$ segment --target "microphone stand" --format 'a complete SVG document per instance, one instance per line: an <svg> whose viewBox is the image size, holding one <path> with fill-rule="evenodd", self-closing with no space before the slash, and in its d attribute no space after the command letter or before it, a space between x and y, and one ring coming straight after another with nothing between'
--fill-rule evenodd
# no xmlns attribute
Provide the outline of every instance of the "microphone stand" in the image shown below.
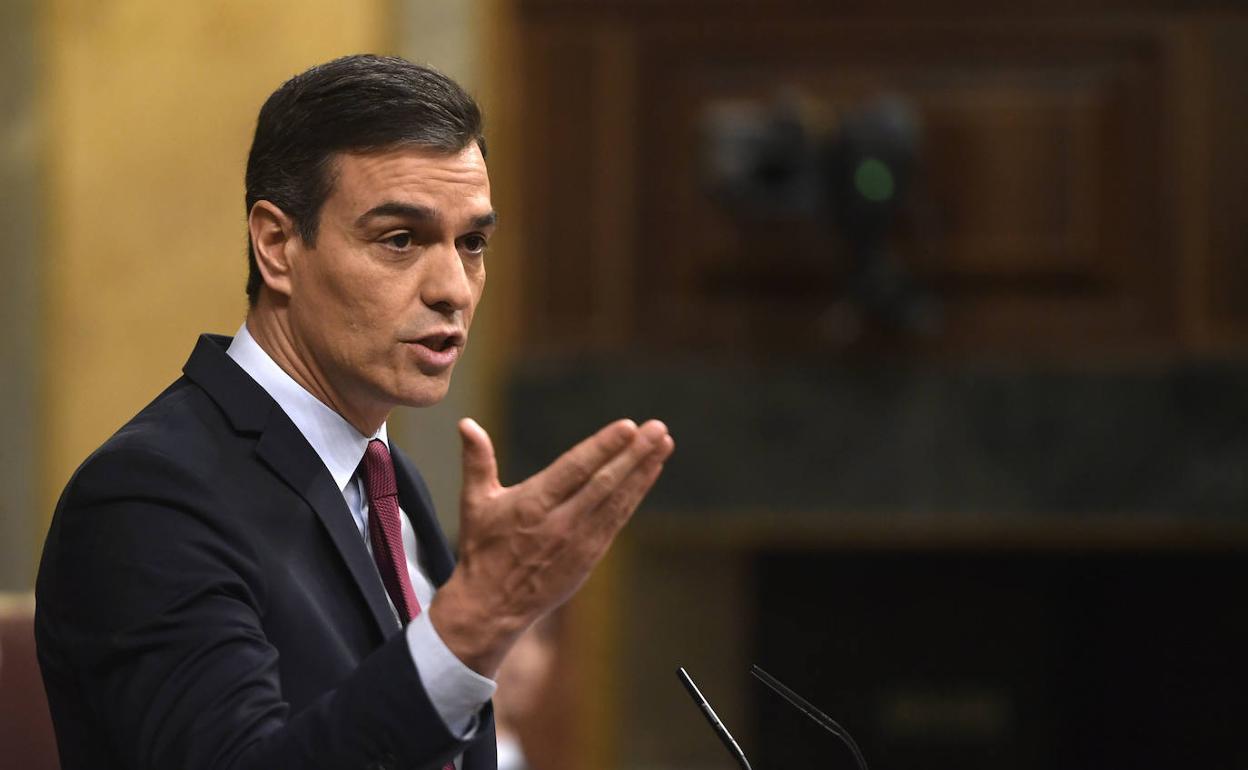
<svg viewBox="0 0 1248 770"><path fill-rule="evenodd" d="M677 671L678 676L691 697L699 708L726 748L742 770L752 770L748 761L738 745L682 666Z"/></svg>
<svg viewBox="0 0 1248 770"><path fill-rule="evenodd" d="M755 664L751 669L751 673L768 687L829 732L836 736L848 746L860 770L868 770L866 761L856 742L842 726ZM683 667L678 667L677 673L681 682L725 747L742 770L752 770L746 756Z"/></svg>
<svg viewBox="0 0 1248 770"><path fill-rule="evenodd" d="M794 692L758 666L754 665L751 669L751 673L764 684L825 729L843 741L850 749L860 770L867 770L867 764L858 746L854 740L844 728L809 702Z"/></svg>

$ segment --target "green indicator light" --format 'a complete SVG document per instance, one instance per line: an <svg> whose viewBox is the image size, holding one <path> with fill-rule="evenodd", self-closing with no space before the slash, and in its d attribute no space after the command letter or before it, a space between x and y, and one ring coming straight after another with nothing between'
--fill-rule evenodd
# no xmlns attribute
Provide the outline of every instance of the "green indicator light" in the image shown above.
<svg viewBox="0 0 1248 770"><path fill-rule="evenodd" d="M882 202L890 200L894 196L895 188L893 174L887 165L879 159L872 157L867 157L860 162L855 170L854 179L855 189L866 199L873 202Z"/></svg>

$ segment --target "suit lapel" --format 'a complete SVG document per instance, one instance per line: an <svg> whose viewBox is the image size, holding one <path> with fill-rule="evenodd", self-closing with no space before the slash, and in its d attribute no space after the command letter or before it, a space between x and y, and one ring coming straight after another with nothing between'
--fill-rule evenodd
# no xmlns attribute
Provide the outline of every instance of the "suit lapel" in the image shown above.
<svg viewBox="0 0 1248 770"><path fill-rule="evenodd" d="M430 496L418 472L407 457L396 447L391 446L400 504L412 525L418 543L424 551L429 577L436 586L440 586L449 578L454 566L454 559L448 543L438 524Z"/></svg>
<svg viewBox="0 0 1248 770"><path fill-rule="evenodd" d="M229 418L235 430L241 433L259 434L256 447L258 457L314 510L357 584L383 637L388 637L401 628L390 606L377 570L353 521L342 494L318 455L289 418L263 389L225 353L230 338L204 335L184 368L186 375L204 389Z"/></svg>
<svg viewBox="0 0 1248 770"><path fill-rule="evenodd" d="M382 634L387 637L401 628L389 604L376 567L357 529L341 492L321 460L291 421L280 410L276 410L257 445L257 455L280 477L309 504L318 516L361 591Z"/></svg>

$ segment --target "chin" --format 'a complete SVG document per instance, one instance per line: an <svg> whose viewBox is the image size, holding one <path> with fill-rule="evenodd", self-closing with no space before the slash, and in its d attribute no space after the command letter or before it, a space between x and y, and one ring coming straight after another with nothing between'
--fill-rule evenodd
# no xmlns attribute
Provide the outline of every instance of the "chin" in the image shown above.
<svg viewBox="0 0 1248 770"><path fill-rule="evenodd" d="M442 401L446 396L449 390L449 381L447 382L434 382L426 383L421 387L408 390L399 394L395 401L398 405L417 408L434 406Z"/></svg>
<svg viewBox="0 0 1248 770"><path fill-rule="evenodd" d="M425 408L434 406L441 402L445 396L445 392L439 395L408 398L398 402L399 405L412 408Z"/></svg>

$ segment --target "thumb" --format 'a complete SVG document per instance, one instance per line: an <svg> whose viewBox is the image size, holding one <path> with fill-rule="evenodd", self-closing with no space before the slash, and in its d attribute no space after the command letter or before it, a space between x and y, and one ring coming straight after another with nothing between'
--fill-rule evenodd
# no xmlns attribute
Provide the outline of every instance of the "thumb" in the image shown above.
<svg viewBox="0 0 1248 770"><path fill-rule="evenodd" d="M490 493L499 486L497 466L493 445L487 432L472 418L463 418L458 424L462 445L462 472L463 496L466 500L475 499L481 495Z"/></svg>

